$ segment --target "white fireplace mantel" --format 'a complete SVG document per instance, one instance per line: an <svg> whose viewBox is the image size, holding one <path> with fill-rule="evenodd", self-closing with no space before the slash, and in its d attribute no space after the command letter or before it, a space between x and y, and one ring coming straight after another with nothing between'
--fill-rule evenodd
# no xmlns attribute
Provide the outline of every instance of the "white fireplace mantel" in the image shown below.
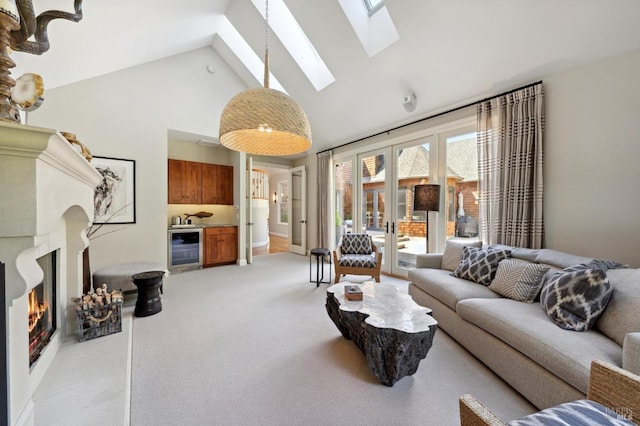
<svg viewBox="0 0 640 426"><path fill-rule="evenodd" d="M58 227L57 222L74 207L86 214L85 221L93 221L93 198L94 190L101 180L100 174L55 130L28 126L12 123L0 123L0 218L0 238L13 238L13 243L6 250L21 253L29 248L46 245L49 234ZM38 283L26 283L22 286L14 285L6 299L10 303ZM7 278L11 278L12 265L8 262ZM0 248L0 258L5 258L6 253Z"/></svg>
<svg viewBox="0 0 640 426"><path fill-rule="evenodd" d="M61 134L54 130L0 121L0 259L6 266L5 308L7 323L7 390L9 402L9 425L33 425L33 407L32 396L59 348L63 337L72 331L73 312L68 307L70 297L80 295L82 291L82 251L88 244L85 230L94 219L94 190L103 178ZM58 251L56 300L58 305L57 330L37 361L29 367L28 328L28 292L42 281L43 273L35 259L53 251Z"/></svg>

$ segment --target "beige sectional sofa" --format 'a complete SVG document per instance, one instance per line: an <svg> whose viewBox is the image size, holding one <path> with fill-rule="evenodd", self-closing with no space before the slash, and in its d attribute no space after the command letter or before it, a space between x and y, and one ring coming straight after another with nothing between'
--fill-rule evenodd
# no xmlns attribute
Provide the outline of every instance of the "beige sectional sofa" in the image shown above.
<svg viewBox="0 0 640 426"><path fill-rule="evenodd" d="M485 285L452 276L462 257L462 246L457 243L448 243L444 254L426 254L418 256L417 268L409 272L409 293L417 303L430 308L441 329L457 341L538 408L542 409L564 402L584 398L587 392L591 360L600 359L640 375L640 269L608 269L606 275L613 291L606 307L593 327L586 331L566 330L555 324L537 298L533 303L528 303L501 296ZM545 283L555 273L564 268L593 261L593 259L547 249L538 250L500 246L510 252L510 259L517 259L522 262L548 265L549 269L541 282Z"/></svg>

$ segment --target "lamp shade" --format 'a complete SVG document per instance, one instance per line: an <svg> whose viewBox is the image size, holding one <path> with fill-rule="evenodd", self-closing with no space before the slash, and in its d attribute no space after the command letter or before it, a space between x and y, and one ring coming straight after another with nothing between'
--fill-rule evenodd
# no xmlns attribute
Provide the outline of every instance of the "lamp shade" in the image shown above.
<svg viewBox="0 0 640 426"><path fill-rule="evenodd" d="M281 91L265 87L246 90L240 93L231 99L223 110L220 121L219 139L222 145L230 149L251 154L276 156L297 154L308 150L311 145L311 129L306 115L302 108L292 99Z"/></svg>
<svg viewBox="0 0 640 426"><path fill-rule="evenodd" d="M414 205L413 209L417 211L439 211L440 203L440 185L434 184L427 184L423 185L416 185L414 188Z"/></svg>

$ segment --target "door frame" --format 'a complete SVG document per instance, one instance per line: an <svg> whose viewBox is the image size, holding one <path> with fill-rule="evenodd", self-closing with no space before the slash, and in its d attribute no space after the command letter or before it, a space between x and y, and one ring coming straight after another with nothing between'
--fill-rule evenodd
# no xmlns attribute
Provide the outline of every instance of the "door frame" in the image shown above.
<svg viewBox="0 0 640 426"><path fill-rule="evenodd" d="M307 255L307 245L306 241L307 233L306 195L306 167L303 166L289 168L289 213L288 217L289 223L289 251L301 255ZM301 179L299 193L297 193L297 188L294 187L294 183L293 176L299 172ZM300 204L300 218L296 218L296 224L294 221L293 206L299 202ZM294 226L299 227L300 239L300 243L294 242Z"/></svg>

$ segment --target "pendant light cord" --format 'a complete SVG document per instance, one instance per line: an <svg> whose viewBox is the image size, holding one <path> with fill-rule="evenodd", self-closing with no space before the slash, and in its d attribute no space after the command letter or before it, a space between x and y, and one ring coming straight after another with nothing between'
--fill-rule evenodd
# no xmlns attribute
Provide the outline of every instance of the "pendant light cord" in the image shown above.
<svg viewBox="0 0 640 426"><path fill-rule="evenodd" d="M269 88L269 57L268 52L269 30L269 1L267 0L265 2L265 52L264 85L265 88Z"/></svg>

